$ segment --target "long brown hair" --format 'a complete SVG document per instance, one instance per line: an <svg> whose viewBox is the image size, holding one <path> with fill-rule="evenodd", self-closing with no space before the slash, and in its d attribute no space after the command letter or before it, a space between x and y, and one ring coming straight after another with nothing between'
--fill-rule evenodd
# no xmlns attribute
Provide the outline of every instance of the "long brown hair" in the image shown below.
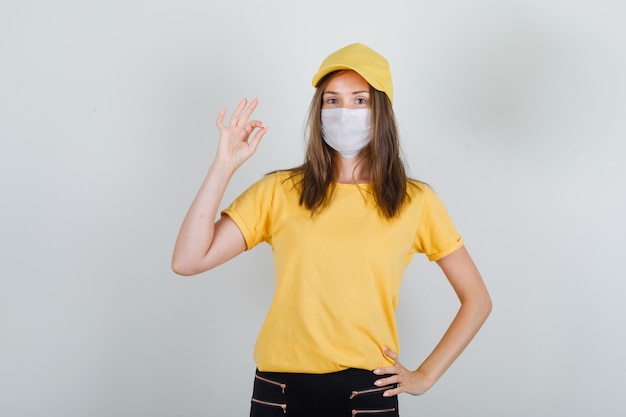
<svg viewBox="0 0 626 417"><path fill-rule="evenodd" d="M401 154L398 130L391 102L386 94L370 87L372 118L372 140L364 149L366 162L369 167L369 177L375 202L386 218L392 218L398 213L407 196L406 188L407 176ZM328 74L320 80L310 104L306 126L308 144L303 164L291 170L296 174L303 174L300 183L300 203L315 213L330 202L336 184L335 151L325 143L322 137L321 112L323 92L330 79L340 71L336 71Z"/></svg>

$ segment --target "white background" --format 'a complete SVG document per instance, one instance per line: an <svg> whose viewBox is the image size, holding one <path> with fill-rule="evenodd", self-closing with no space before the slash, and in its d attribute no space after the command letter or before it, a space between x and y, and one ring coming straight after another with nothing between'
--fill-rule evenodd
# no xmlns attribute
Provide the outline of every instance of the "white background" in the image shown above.
<svg viewBox="0 0 626 417"><path fill-rule="evenodd" d="M411 174L431 184L443 199L482 272L495 302L492 315L473 343L434 388L423 397L401 396L402 416L625 416L626 352L624 248L626 200L626 5L619 0L293 1L126 0L92 1L7 1L0 3L0 279L0 416L247 416L253 373L252 348L272 295L271 249L265 244L210 272L186 279L171 273L169 262L177 230L213 156L216 142L215 117L223 104L231 111L243 96L260 98L257 116L271 127L256 155L234 176L223 206L266 172L300 164L303 152L302 125L313 89L309 81L325 55L349 43L362 42L381 52L390 61L396 90L395 107ZM453 293L436 265L417 256L407 272L398 312L402 344L401 361L416 368L439 339L458 306Z"/></svg>

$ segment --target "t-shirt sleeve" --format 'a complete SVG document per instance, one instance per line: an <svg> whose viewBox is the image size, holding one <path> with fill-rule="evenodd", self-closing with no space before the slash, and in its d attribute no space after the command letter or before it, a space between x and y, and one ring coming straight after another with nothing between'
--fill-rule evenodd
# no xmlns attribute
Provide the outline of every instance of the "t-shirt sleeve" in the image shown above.
<svg viewBox="0 0 626 417"><path fill-rule="evenodd" d="M227 215L235 222L243 235L248 250L262 242L269 241L271 237L270 229L271 215L270 217L271 202L273 197L274 183L272 176L266 176L252 185L236 198L229 207L220 212L222 216Z"/></svg>
<svg viewBox="0 0 626 417"><path fill-rule="evenodd" d="M417 252L424 253L430 261L435 261L439 260L463 246L463 240L452 221L443 203L436 193L428 186L424 184L423 191L424 189L421 216L415 242Z"/></svg>

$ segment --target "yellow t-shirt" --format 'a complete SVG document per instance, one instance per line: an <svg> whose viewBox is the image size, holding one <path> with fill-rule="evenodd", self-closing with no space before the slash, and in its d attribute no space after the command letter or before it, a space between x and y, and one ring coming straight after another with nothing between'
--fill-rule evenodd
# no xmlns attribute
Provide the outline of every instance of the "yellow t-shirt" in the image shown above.
<svg viewBox="0 0 626 417"><path fill-rule="evenodd" d="M241 194L223 213L231 217L241 230L249 250L261 242L267 242L273 249L275 277L274 297L255 345L254 358L260 371L275 372L327 373L350 368L373 369L391 363L381 354L382 345L399 353L399 344L395 315L403 274L414 253L424 253L431 260L438 260L462 246L463 242L440 200L429 186L415 181L408 181L407 190L410 198L397 217L390 220L383 218L375 203L368 184L337 184L330 204L314 215L299 203L300 196L296 178L287 172L278 172L264 177Z"/></svg>

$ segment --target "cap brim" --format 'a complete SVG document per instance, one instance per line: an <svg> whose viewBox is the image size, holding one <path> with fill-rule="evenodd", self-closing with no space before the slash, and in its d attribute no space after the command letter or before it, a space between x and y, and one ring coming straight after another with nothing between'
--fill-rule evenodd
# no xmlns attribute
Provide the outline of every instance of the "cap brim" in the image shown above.
<svg viewBox="0 0 626 417"><path fill-rule="evenodd" d="M312 79L312 83L314 87L317 87L319 82L322 78L328 74L336 71L345 70L351 70L356 72L364 78L371 84L369 80L363 74L353 67L346 65L331 65L319 69Z"/></svg>

